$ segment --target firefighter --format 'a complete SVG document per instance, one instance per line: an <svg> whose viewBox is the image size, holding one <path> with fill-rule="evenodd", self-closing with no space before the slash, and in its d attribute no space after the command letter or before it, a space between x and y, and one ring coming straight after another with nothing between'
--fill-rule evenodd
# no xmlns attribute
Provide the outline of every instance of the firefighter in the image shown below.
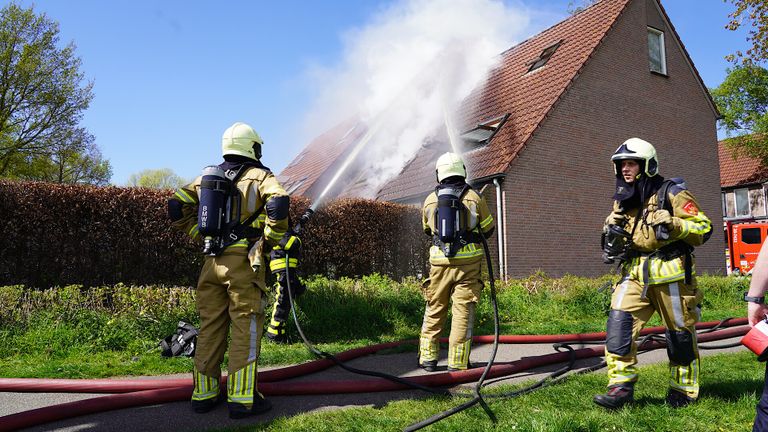
<svg viewBox="0 0 768 432"><path fill-rule="evenodd" d="M631 138L623 143L612 156L616 181L613 210L605 222L603 247L607 263L617 259L621 264L621 278L614 288L608 320L605 356L608 367L609 384L607 393L594 396L595 403L607 408L618 408L633 400L634 385L638 378L636 340L641 330L655 311L659 313L666 329L667 351L669 359L670 381L666 401L672 407L682 407L696 400L699 392L699 356L694 326L700 318L702 295L696 284L692 249L706 241L711 233L711 223L682 179L665 180L659 173L659 165L655 147L640 138Z"/></svg>
<svg viewBox="0 0 768 432"><path fill-rule="evenodd" d="M203 237L206 257L197 284L196 301L201 323L194 361L194 389L191 402L194 411L200 413L209 412L221 400L219 387L222 363L227 349L227 338L231 328L227 388L227 402L230 418L241 418L269 411L272 404L257 391L257 364L265 317L264 310L266 295L264 256L274 246L280 244L288 230L289 197L273 175L260 161L263 141L250 125L238 122L225 130L222 139L223 162L219 165L207 167L203 175L176 191L168 203L168 211L174 227L188 233L195 241ZM282 246L289 249L294 242Z"/></svg>
<svg viewBox="0 0 768 432"><path fill-rule="evenodd" d="M275 298L272 308L272 312L266 333L267 338L276 343L287 343L287 323L291 309L290 299L287 291L290 285L292 297L295 299L307 290L298 277L299 263L301 251L301 240L290 228L279 244L274 247L270 253L270 269L275 278ZM288 271L286 271L286 256L288 256Z"/></svg>
<svg viewBox="0 0 768 432"><path fill-rule="evenodd" d="M750 328L765 320L768 313L768 307L765 302L765 295L768 290L768 242L764 242L754 265L750 285L748 292L744 293L744 301L748 302L747 309L747 316ZM768 365L767 363L762 394L756 409L756 416L753 425L753 432L763 432L768 431Z"/></svg>
<svg viewBox="0 0 768 432"><path fill-rule="evenodd" d="M430 261L431 267L429 277L423 284L423 293L426 303L423 324L420 337L419 366L430 372L436 371L439 349L439 337L447 316L449 303L451 303L452 318L449 342L448 370L466 370L469 365L471 341L476 305L483 287L481 279L481 261L484 255L481 236L490 237L495 225L485 200L466 183L466 169L460 156L454 153L445 153L436 161L436 175L438 184L434 192L427 197L422 210L423 229L425 233L433 238L433 244L430 249Z"/></svg>

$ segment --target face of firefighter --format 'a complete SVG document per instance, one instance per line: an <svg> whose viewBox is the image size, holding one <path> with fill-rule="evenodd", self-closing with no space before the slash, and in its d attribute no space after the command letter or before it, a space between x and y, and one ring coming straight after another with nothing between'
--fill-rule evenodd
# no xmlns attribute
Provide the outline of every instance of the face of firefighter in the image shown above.
<svg viewBox="0 0 768 432"><path fill-rule="evenodd" d="M640 165L636 160L628 159L621 161L621 173L625 181L630 184L634 182L639 174L640 170Z"/></svg>

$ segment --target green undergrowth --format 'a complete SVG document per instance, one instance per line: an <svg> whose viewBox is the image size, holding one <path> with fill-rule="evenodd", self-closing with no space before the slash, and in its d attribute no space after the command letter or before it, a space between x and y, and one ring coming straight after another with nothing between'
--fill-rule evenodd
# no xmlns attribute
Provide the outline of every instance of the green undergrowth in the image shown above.
<svg viewBox="0 0 768 432"><path fill-rule="evenodd" d="M644 432L648 431L669 432L685 431L708 432L728 432L751 431L755 412L755 406L763 387L764 365L755 361L753 353L744 352L733 354L721 354L704 357L702 361L700 398L697 403L678 409L673 409L664 403L668 380L668 368L663 364L640 367L640 380L636 387L635 403L616 411L608 411L592 403L592 395L605 392L607 378L605 372L572 376L566 380L516 398L486 398L488 405L498 419L498 423L494 425L478 405L451 416L425 429L435 431L591 432ZM235 428L215 429L219 431L252 431L256 430L296 432L303 431L398 431L440 412L457 406L466 399L435 397L417 399L420 395L414 393L413 399L392 401L376 407L367 406L300 414L276 419L266 424ZM518 386L505 385L485 390L489 394L505 393L529 384L525 383Z"/></svg>
<svg viewBox="0 0 768 432"><path fill-rule="evenodd" d="M33 290L18 286L0 286L0 377L67 377L76 378L133 375L156 375L189 372L192 362L186 358L162 359L157 346L158 341L173 332L181 319L199 325L194 302L194 289L186 287L138 286L117 285L87 289L77 286L58 287L46 290ZM418 337L424 308L419 281L412 279L396 282L377 274L361 278L332 280L320 276L307 279L308 291L298 299L298 317L305 334L323 350L334 353L371 344ZM610 298L610 284L616 277L586 278L570 276L554 279L538 273L529 277L496 284L502 334L552 334L603 331ZM701 276L698 285L704 290L703 321L744 316L744 305L739 296L748 286L747 279ZM292 343L284 346L263 342L260 365L282 365L310 360L314 357L302 344L294 325L290 322L289 333ZM492 334L494 327L490 292L487 283L477 310L475 334ZM415 350L415 345L405 345L400 350ZM659 325L656 317L649 325Z"/></svg>

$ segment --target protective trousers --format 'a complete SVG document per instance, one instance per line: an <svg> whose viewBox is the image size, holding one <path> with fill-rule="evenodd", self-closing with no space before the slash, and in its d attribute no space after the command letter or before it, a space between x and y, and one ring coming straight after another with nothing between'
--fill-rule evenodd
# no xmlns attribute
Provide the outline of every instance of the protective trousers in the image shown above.
<svg viewBox="0 0 768 432"><path fill-rule="evenodd" d="M257 365L264 322L264 271L257 273L253 271L245 254L227 252L217 257L206 257L198 282L196 301L201 323L195 357L193 403L218 397L221 367L227 347L227 337L231 327L231 339L229 353L228 401L231 410L250 410L257 392Z"/></svg>
<svg viewBox="0 0 768 432"><path fill-rule="evenodd" d="M768 432L768 362L766 365L766 371L764 381L764 385L760 400L756 408L756 416L753 425L753 432Z"/></svg>
<svg viewBox="0 0 768 432"><path fill-rule="evenodd" d="M288 270L286 272L286 252L277 247L270 252L270 270L276 276L275 291L275 299L273 304L271 318L267 330L267 337L271 340L277 342L287 342L287 323L291 309L290 299L288 293L288 288L290 284L291 294L294 299L303 294L306 289L298 277L298 270L300 254L300 247L295 247L289 251Z"/></svg>
<svg viewBox="0 0 768 432"><path fill-rule="evenodd" d="M669 360L670 379L669 384L671 389L685 394L694 399L698 397L699 387L699 355L696 338L695 325L700 319L702 292L696 288L695 281L691 286L679 281L663 284L650 285L645 299L641 298L643 285L636 280L625 277L614 289L607 326L607 336L605 356L608 368L609 385L636 382L638 378L637 369L637 339L641 330L656 310L659 314L666 329L667 348Z"/></svg>
<svg viewBox="0 0 768 432"><path fill-rule="evenodd" d="M420 339L420 363L438 360L439 346L439 337L447 317L448 307L451 302L452 320L449 341L448 367L452 369L467 369L469 360L476 305L483 287L480 271L481 264L478 260L476 263L449 266L435 265L431 266L430 277L423 285L423 293L426 304Z"/></svg>

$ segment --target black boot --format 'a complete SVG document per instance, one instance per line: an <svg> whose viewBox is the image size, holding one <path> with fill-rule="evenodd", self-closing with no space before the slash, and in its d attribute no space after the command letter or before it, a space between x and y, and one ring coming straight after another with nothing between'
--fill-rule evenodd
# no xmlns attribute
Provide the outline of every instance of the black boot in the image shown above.
<svg viewBox="0 0 768 432"><path fill-rule="evenodd" d="M220 393L217 397L204 400L192 400L191 403L192 408L195 413L206 413L212 410L223 400L224 396Z"/></svg>
<svg viewBox="0 0 768 432"><path fill-rule="evenodd" d="M435 372L437 369L437 362L436 360L433 360L429 361L420 362L418 366L428 372Z"/></svg>
<svg viewBox="0 0 768 432"><path fill-rule="evenodd" d="M609 386L606 394L595 395L593 399L596 404L609 409L617 409L633 401L633 397L634 387L632 383L627 383L625 384L620 384Z"/></svg>
<svg viewBox="0 0 768 432"><path fill-rule="evenodd" d="M681 392L670 389L667 394L666 399L666 403L673 408L680 408L685 406L696 401L696 399L692 398L685 394Z"/></svg>
<svg viewBox="0 0 768 432"><path fill-rule="evenodd" d="M277 322L273 321L268 327L265 333L267 338L272 342L280 344L284 344L288 343L287 326L285 322Z"/></svg>
<svg viewBox="0 0 768 432"><path fill-rule="evenodd" d="M240 419L254 415L258 415L271 410L272 406L271 402L263 397L258 391L254 395L254 401L250 410L243 405L238 403L229 403L229 417L232 419Z"/></svg>

